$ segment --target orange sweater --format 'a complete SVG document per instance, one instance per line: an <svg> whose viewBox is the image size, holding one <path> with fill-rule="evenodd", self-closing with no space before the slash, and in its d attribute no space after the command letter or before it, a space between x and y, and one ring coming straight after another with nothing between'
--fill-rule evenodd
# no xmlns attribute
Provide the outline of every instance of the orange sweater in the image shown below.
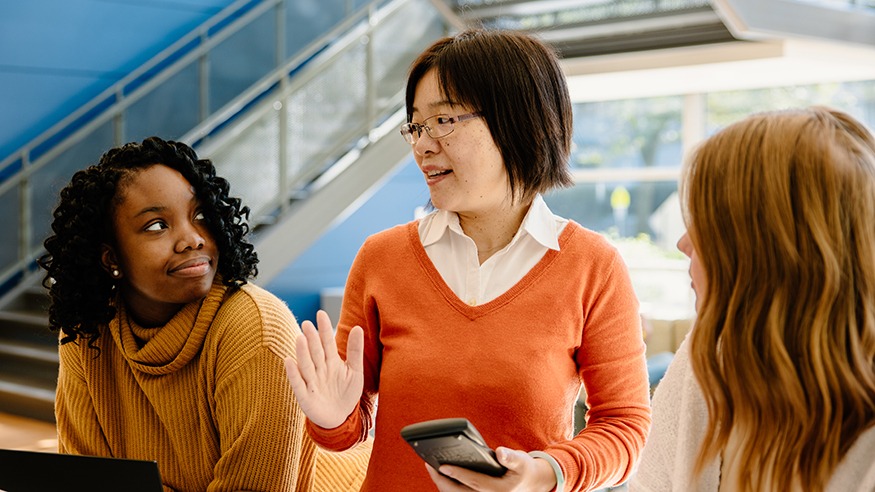
<svg viewBox="0 0 875 492"><path fill-rule="evenodd" d="M100 356L84 342L62 344L56 407L60 452L157 461L167 491L224 491L239 490L268 491L351 490L361 482L370 442L359 452L337 455L319 450L303 433L303 419L285 374L282 358L293 355L298 326L285 304L266 291L250 284L230 295L217 279L205 300L186 305L167 325L145 330L129 319L123 307L97 340Z"/></svg>
<svg viewBox="0 0 875 492"><path fill-rule="evenodd" d="M650 426L648 383L637 303L625 266L615 249L600 236L571 221L559 238L561 251L552 250L513 288L489 303L473 307L460 300L443 281L422 248L415 222L371 236L360 250L348 278L337 338L343 353L351 326L361 325L365 332L365 387L361 406L339 428L328 430L308 424L309 435L328 449L345 449L366 438L378 392L374 448L363 490L385 492L435 489L420 459L399 436L400 429L408 424L436 418L465 417L473 423L491 447L546 451L558 461L566 478L566 491L587 490L625 480L634 468ZM586 386L588 410L586 429L574 437L572 417L581 382Z"/></svg>

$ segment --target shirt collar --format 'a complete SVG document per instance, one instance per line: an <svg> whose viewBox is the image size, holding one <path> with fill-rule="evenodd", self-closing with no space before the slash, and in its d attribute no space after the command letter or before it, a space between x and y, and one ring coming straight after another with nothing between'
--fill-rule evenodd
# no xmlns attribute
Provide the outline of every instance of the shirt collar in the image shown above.
<svg viewBox="0 0 875 492"><path fill-rule="evenodd" d="M556 218L547 205L540 194L537 194L521 225L521 229L529 233L537 242L550 249L556 250L560 250L558 239L560 234L560 229L557 224Z"/></svg>
<svg viewBox="0 0 875 492"><path fill-rule="evenodd" d="M436 210L431 213L431 219L426 232L422 240L423 247L426 247L437 242L443 237L447 230L452 230L457 233L462 234L461 228L457 214L441 210Z"/></svg>
<svg viewBox="0 0 875 492"><path fill-rule="evenodd" d="M554 216L540 194L537 194L532 203L529 210L524 218L520 228L520 233L516 234L512 242L517 242L524 233L531 235L537 242L550 249L560 250L558 240L560 232ZM427 231L422 240L422 245L426 247L439 241L448 230L464 236L457 213L440 210L435 210Z"/></svg>

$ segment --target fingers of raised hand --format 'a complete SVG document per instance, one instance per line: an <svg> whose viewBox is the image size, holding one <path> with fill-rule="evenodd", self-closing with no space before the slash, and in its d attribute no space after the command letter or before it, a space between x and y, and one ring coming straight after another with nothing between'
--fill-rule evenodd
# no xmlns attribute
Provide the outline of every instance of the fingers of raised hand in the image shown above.
<svg viewBox="0 0 875 492"><path fill-rule="evenodd" d="M324 310L318 310L316 317L319 337L321 341L324 353L325 360L328 361L339 359L334 334L334 328L328 315Z"/></svg>
<svg viewBox="0 0 875 492"><path fill-rule="evenodd" d="M297 351L298 352L299 366L304 377L309 381L307 373L303 364L302 356L307 358L312 365L314 372L322 371L326 364L326 360L322 340L313 323L308 320L303 322L301 326L304 336L302 341L299 336ZM305 352L303 348L307 349Z"/></svg>
<svg viewBox="0 0 875 492"><path fill-rule="evenodd" d="M298 367L297 362L294 357L288 357L284 359L284 365L288 379L294 391L297 392L305 387L305 384Z"/></svg>
<svg viewBox="0 0 875 492"><path fill-rule="evenodd" d="M364 335L363 330L360 326L356 326L350 331L347 346L346 358L349 369L354 372L363 373L364 343Z"/></svg>
<svg viewBox="0 0 875 492"><path fill-rule="evenodd" d="M305 336L298 336L296 343L297 368L300 375L306 384L312 384L316 376L316 367L310 350L311 338L307 336L308 329L315 331L311 323L306 321L301 325Z"/></svg>

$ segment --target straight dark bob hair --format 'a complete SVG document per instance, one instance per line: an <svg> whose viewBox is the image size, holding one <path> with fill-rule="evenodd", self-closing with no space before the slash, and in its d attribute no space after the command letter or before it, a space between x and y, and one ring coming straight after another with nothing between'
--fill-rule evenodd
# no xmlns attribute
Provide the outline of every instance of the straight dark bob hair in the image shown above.
<svg viewBox="0 0 875 492"><path fill-rule="evenodd" d="M529 33L475 29L438 40L422 53L411 66L406 89L406 106L408 123L412 121L413 106L417 85L424 76L434 69L444 96L450 101L481 113L502 156L509 179L513 198L528 202L538 193L573 184L568 167L572 133L572 110L566 82L554 50Z"/></svg>

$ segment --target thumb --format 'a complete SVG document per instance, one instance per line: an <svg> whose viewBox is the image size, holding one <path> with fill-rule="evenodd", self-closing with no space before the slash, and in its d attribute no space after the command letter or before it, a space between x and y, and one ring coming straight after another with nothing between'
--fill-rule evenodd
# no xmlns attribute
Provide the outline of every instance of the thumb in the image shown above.
<svg viewBox="0 0 875 492"><path fill-rule="evenodd" d="M522 455L527 456L522 452L503 447L498 447L495 452L498 462L510 470L515 470L519 468L523 461Z"/></svg>

